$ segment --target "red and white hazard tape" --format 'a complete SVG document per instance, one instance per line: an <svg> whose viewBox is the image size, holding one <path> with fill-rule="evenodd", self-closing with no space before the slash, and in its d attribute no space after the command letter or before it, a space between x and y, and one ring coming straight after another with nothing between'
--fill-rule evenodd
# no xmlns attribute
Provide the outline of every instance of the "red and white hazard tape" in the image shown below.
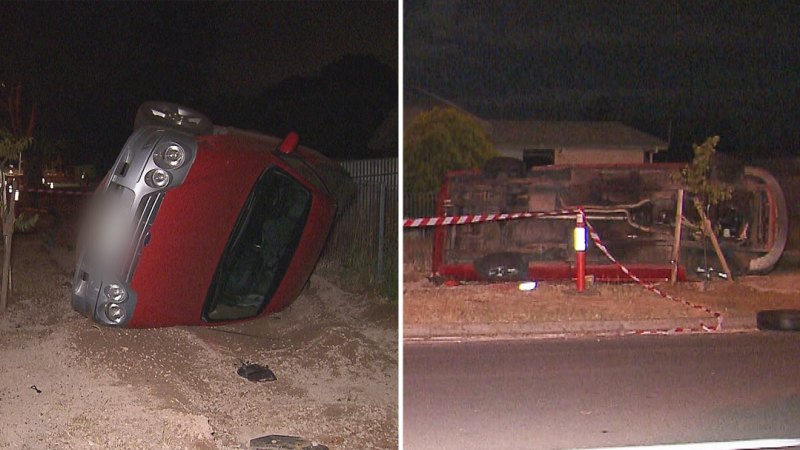
<svg viewBox="0 0 800 450"><path fill-rule="evenodd" d="M644 281L634 274L624 265L614 257L603 243L593 226L586 220L584 211L579 211L583 216L589 235L597 248L613 263L619 267L621 271L634 281L648 290L657 294L663 298L667 299L691 308L700 310L713 316L716 320L716 325L708 325L701 321L699 328L683 328L648 330L635 330L628 334L671 334L687 332L712 332L721 330L723 318L722 314L706 306L677 298L663 291L652 284Z"/></svg>
<svg viewBox="0 0 800 450"><path fill-rule="evenodd" d="M517 213L485 214L438 217L429 217L410 219L404 219L403 228L415 228L471 224L527 218L533 218L574 215L580 213L586 225L589 235L599 250L626 275L632 280L646 289L664 298L694 309L700 310L713 316L716 321L716 325L708 325L701 321L699 328L686 328L680 327L668 329L636 330L626 334L672 334L690 332L708 332L721 331L723 319L722 314L706 306L677 298L661 290L651 283L646 282L634 274L611 254L600 238L593 226L587 221L585 212L581 209L570 209L547 212L525 212Z"/></svg>
<svg viewBox="0 0 800 450"><path fill-rule="evenodd" d="M525 218L533 218L574 215L579 211L572 209L566 210L543 212L497 213L439 217L409 218L405 219L403 223L403 228L417 228L439 226L473 224L495 221L501 221Z"/></svg>

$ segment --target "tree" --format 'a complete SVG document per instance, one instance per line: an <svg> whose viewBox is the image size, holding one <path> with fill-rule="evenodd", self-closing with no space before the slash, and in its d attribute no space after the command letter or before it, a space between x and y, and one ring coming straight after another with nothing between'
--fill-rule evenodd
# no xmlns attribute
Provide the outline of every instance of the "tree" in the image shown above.
<svg viewBox="0 0 800 450"><path fill-rule="evenodd" d="M691 163L682 169L679 177L685 184L689 193L693 194L692 200L696 210L700 217L700 227L704 235L711 240L713 247L728 280L732 280L732 274L720 247L711 223L706 212L708 207L730 199L732 195L732 187L726 183L711 178L711 168L716 146L720 140L719 136L714 136L706 139L702 145L693 144L694 157Z"/></svg>
<svg viewBox="0 0 800 450"><path fill-rule="evenodd" d="M416 116L405 132L404 141L404 186L407 191L420 193L438 190L446 173L453 170L477 168L489 159L499 155L493 147L481 126L472 116L452 108L436 108Z"/></svg>
<svg viewBox="0 0 800 450"><path fill-rule="evenodd" d="M212 117L223 117L226 122L278 136L285 136L288 131L295 131L300 135L301 143L335 159L350 159L384 157L397 157L396 151L377 155L368 145L375 132L397 106L397 72L371 55L356 55L348 54L322 67L318 75L310 76L292 76L268 87L257 96L233 97L220 97L216 106L210 113Z"/></svg>
<svg viewBox="0 0 800 450"><path fill-rule="evenodd" d="M26 137L18 137L0 127L0 164L4 164L9 160L16 160L21 152L22 154L29 146L31 142L31 139Z"/></svg>
<svg viewBox="0 0 800 450"><path fill-rule="evenodd" d="M0 169L3 169L9 159L19 158L20 163L23 151L29 148L32 140L31 136L35 122L35 110L32 106L28 120L23 120L21 97L21 86L17 85L10 93L7 101L0 100L0 107L8 113L9 129L0 128ZM6 178L4 172L0 170L0 216L4 248L2 274L0 281L0 311L4 311L6 308L11 279L11 254L13 233L16 226L27 225L27 222L17 222L15 211L17 184L16 180L10 184ZM37 221L38 215L33 221ZM22 125L27 122L27 126Z"/></svg>
<svg viewBox="0 0 800 450"><path fill-rule="evenodd" d="M0 98L0 114L6 115L8 122L8 132L14 136L20 136L31 137L35 121L35 108L31 107L26 121L23 113L22 96L22 88L20 84L9 89L7 95L3 91L4 98ZM0 83L0 87L5 87L5 84Z"/></svg>
<svg viewBox="0 0 800 450"><path fill-rule="evenodd" d="M4 251L3 259L2 276L0 280L0 311L5 311L11 278L11 249L13 233L16 224L15 205L16 183L12 184L11 194L7 193L7 180L4 172L0 169L0 226L2 230ZM30 138L18 137L0 128L0 168L4 167L7 160L16 157L26 148L30 145Z"/></svg>

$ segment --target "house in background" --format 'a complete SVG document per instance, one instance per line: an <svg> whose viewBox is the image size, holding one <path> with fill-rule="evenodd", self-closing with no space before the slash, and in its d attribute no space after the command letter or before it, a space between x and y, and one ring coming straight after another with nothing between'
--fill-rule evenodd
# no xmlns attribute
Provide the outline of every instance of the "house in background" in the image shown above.
<svg viewBox="0 0 800 450"><path fill-rule="evenodd" d="M405 129L417 115L435 108L454 108L470 115L483 127L492 143L501 155L523 160L528 168L533 166L557 164L593 164L652 163L654 154L668 150L668 142L619 122L609 121L559 121L503 120L485 119L467 111L451 101L419 88L406 89L403 116Z"/></svg>
<svg viewBox="0 0 800 450"><path fill-rule="evenodd" d="M652 162L655 154L669 149L667 142L619 122L553 121L531 121L487 120L486 131L495 147L501 155L523 160L528 168L534 166L556 164L593 164L648 163Z"/></svg>

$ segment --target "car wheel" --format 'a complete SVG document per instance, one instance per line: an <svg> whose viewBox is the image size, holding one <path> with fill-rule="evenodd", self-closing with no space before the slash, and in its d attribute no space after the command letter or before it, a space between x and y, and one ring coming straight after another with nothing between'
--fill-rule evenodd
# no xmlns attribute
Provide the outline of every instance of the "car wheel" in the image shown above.
<svg viewBox="0 0 800 450"><path fill-rule="evenodd" d="M800 310L766 310L757 312L757 326L759 330L795 331L800 331Z"/></svg>
<svg viewBox="0 0 800 450"><path fill-rule="evenodd" d="M765 274L771 271L777 263L785 248L788 241L789 221L789 214L785 196L776 178L770 173L763 169L748 166L744 169L745 176L758 181L766 186L772 197L774 204L775 221L772 225L774 228L774 235L772 239L772 245L767 254L757 258L752 259L749 263L749 268L748 273L753 274Z"/></svg>
<svg viewBox="0 0 800 450"><path fill-rule="evenodd" d="M199 112L192 109L174 103L158 101L149 101L141 105L137 112L134 123L134 129L138 129L146 126L152 126L173 129L196 135L210 134L213 130L213 124L206 116Z"/></svg>
<svg viewBox="0 0 800 450"><path fill-rule="evenodd" d="M507 252L489 254L475 261L474 266L480 279L484 281L517 281L526 279L528 275L527 264L521 254Z"/></svg>

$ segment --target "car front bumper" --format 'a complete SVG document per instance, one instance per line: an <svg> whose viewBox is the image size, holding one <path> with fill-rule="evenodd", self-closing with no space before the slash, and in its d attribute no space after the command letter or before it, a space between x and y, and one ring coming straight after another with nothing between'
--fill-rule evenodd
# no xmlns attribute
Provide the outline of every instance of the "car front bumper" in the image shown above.
<svg viewBox="0 0 800 450"><path fill-rule="evenodd" d="M105 325L125 326L134 314L138 295L130 286L138 261L150 238L150 230L166 192L182 184L193 163L197 149L196 138L185 133L153 127L144 127L134 132L126 143L114 165L93 197L90 211L82 225L78 248L78 259L72 283L72 308L81 314ZM185 155L177 167L169 167L163 160L163 154L176 146L181 148Z"/></svg>

